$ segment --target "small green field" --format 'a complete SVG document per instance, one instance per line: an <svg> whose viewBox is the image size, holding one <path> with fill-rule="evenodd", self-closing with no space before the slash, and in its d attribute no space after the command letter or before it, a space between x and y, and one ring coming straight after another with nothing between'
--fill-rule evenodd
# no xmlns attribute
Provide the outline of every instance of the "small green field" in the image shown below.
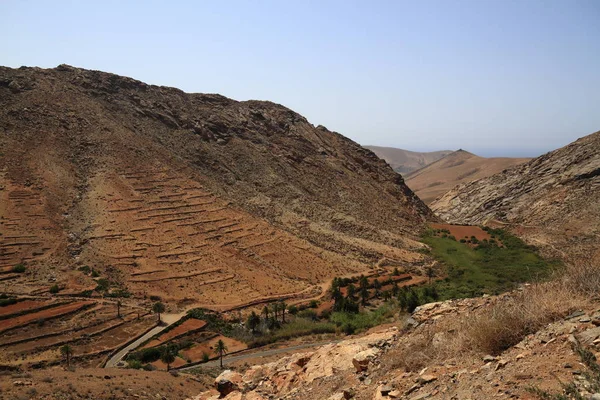
<svg viewBox="0 0 600 400"><path fill-rule="evenodd" d="M546 260L539 255L534 247L528 245L518 238L501 229L483 228L498 240L488 241L477 241L471 244L458 241L451 236L444 234L438 230L428 230L421 240L431 247L430 254L443 265L446 277L433 283L440 300L478 296L484 294L498 294L512 289L520 283L544 279L556 268L560 267L561 263L553 260ZM498 242L502 243L502 247L498 247Z"/></svg>

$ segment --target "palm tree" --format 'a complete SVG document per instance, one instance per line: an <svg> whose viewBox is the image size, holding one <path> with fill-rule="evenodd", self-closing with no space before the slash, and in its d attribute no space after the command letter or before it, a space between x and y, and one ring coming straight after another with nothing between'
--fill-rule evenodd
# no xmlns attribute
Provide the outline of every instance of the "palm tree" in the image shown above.
<svg viewBox="0 0 600 400"><path fill-rule="evenodd" d="M70 363L73 352L72 348L68 345L67 346L66 344L61 347L60 346L60 351L61 355L65 358L67 365L67 367L70 367Z"/></svg>
<svg viewBox="0 0 600 400"><path fill-rule="evenodd" d="M157 323L160 324L161 322L161 318L160 314L164 312L165 311L165 307L163 303L161 302L156 302L153 306L151 311L157 314Z"/></svg>
<svg viewBox="0 0 600 400"><path fill-rule="evenodd" d="M228 349L224 342L220 339L217 343L216 347L215 348L215 354L219 355L220 359L220 366L222 370L223 368L223 355L227 353Z"/></svg>
<svg viewBox="0 0 600 400"><path fill-rule="evenodd" d="M281 311L282 317L282 323L285 323L285 313L287 308L287 304L283 301L281 301L279 307Z"/></svg>
<svg viewBox="0 0 600 400"><path fill-rule="evenodd" d="M251 330L253 334L255 333L256 329L256 328L260 323L260 318L253 310L247 320L247 325Z"/></svg>
<svg viewBox="0 0 600 400"><path fill-rule="evenodd" d="M173 345L171 344L166 347L163 351L161 355L161 361L166 364L167 364L167 371L171 370L170 369L170 364L174 362L175 361L178 349Z"/></svg>
<svg viewBox="0 0 600 400"><path fill-rule="evenodd" d="M119 299L116 304L117 308L117 314L118 318L121 318L120 309L122 305L122 303Z"/></svg>
<svg viewBox="0 0 600 400"><path fill-rule="evenodd" d="M432 279L435 275L435 273L434 269L430 266L428 266L425 271L427 276L429 280L429 284L431 284Z"/></svg>
<svg viewBox="0 0 600 400"><path fill-rule="evenodd" d="M262 314L264 314L265 321L267 321L269 318L269 313L270 311L268 305L265 305L263 309L262 310Z"/></svg>

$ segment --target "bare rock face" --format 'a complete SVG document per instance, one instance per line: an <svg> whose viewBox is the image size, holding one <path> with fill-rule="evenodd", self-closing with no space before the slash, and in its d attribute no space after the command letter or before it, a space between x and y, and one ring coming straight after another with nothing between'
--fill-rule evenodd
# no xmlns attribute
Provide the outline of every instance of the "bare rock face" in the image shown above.
<svg viewBox="0 0 600 400"><path fill-rule="evenodd" d="M600 132L596 132L559 149L546 154L521 165L507 169L498 174L458 186L430 205L439 216L450 222L475 224L494 223L510 227L533 244L544 247L559 256L575 251L581 246L581 253L598 252L600 233Z"/></svg>

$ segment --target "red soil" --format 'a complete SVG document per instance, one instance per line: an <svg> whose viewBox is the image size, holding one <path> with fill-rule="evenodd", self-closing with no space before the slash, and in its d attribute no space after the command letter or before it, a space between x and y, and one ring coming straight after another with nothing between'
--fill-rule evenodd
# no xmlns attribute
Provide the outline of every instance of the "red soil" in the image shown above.
<svg viewBox="0 0 600 400"><path fill-rule="evenodd" d="M74 312L93 303L91 302L76 302L64 305L28 314L5 320L0 320L0 332L30 323L37 320L54 318L66 314Z"/></svg>
<svg viewBox="0 0 600 400"><path fill-rule="evenodd" d="M469 238L474 235L480 242L484 239L490 240L491 238L490 234L477 226L465 226L461 225L441 224L437 224L435 223L430 226L435 229L446 229L450 231L450 235L454 236L458 240L465 238Z"/></svg>
<svg viewBox="0 0 600 400"><path fill-rule="evenodd" d="M206 326L206 322L198 319L190 318L177 327L162 335L157 339L151 341L143 347L148 348L158 346L184 334L191 333L200 330Z"/></svg>
<svg viewBox="0 0 600 400"><path fill-rule="evenodd" d="M211 358L217 357L214 351L216 345L219 340L223 340L228 349L228 353L231 353L247 349L247 345L234 339L232 339L219 335L205 342L197 344L189 349L182 352L182 354L186 360L189 359L193 362L201 361L205 352Z"/></svg>
<svg viewBox="0 0 600 400"><path fill-rule="evenodd" d="M49 304L48 302L31 300L24 300L8 306L0 307L0 317L8 316L14 314L39 308Z"/></svg>

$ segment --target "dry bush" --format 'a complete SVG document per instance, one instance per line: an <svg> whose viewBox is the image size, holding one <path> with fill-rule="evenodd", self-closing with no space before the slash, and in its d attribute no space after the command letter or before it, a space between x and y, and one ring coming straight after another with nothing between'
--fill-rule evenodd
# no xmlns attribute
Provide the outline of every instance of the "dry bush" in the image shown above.
<svg viewBox="0 0 600 400"><path fill-rule="evenodd" d="M463 323L468 324L466 337L468 346L477 351L496 355L521 341L528 335L536 332L548 324L564 317L574 311L585 306L588 300L582 293L575 292L561 280L541 284L537 284L527 287L521 292L504 298L493 306L474 316L463 318Z"/></svg>
<svg viewBox="0 0 600 400"><path fill-rule="evenodd" d="M559 279L574 292L583 294L589 297L597 296L600 291L600 267L590 259L586 258L587 259L579 260L568 266L564 274Z"/></svg>
<svg viewBox="0 0 600 400"><path fill-rule="evenodd" d="M420 327L414 332L402 338L397 348L390 352L390 362L393 369L401 368L410 371L417 371L428 365L476 355L487 354L497 355L518 343L528 335L538 331L548 324L561 319L576 310L589 307L592 297L600 294L600 268L595 266L593 262L585 261L570 265L550 281L528 285L521 290L498 298L494 304L459 317L442 318Z"/></svg>

